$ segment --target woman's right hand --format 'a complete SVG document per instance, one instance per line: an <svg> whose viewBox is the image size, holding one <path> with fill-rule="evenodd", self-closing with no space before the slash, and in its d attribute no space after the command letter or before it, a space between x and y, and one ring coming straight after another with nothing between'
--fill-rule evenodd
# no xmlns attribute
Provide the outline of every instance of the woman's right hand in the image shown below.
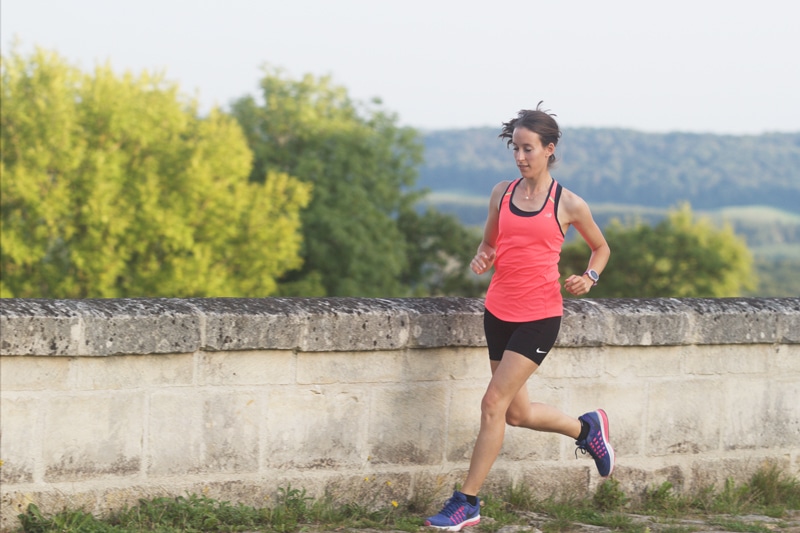
<svg viewBox="0 0 800 533"><path fill-rule="evenodd" d="M492 250L488 255L485 251L481 251L471 260L470 266L473 272L477 274L483 274L491 268L495 259L495 254Z"/></svg>

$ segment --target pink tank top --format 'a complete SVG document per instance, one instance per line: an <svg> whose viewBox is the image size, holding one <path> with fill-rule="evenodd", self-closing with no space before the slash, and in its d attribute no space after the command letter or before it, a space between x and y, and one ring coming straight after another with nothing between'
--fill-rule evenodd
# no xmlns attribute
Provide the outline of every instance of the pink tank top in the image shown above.
<svg viewBox="0 0 800 533"><path fill-rule="evenodd" d="M558 264L564 236L556 215L562 187L553 179L547 198L539 211L529 212L521 210L511 202L513 192L522 180L521 177L507 188L500 202L496 247L495 271L486 295L485 306L494 315L502 320L512 322L525 322L563 315L563 303L560 289Z"/></svg>

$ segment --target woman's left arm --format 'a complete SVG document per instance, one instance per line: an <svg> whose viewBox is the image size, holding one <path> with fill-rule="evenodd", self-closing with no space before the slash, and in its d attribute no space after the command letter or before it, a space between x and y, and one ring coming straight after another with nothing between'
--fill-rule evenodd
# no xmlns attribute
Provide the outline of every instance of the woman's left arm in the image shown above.
<svg viewBox="0 0 800 533"><path fill-rule="evenodd" d="M564 286L567 291L574 295L578 296L588 293L595 282L585 272L591 270L595 271L598 275L602 273L608 262L610 255L610 248L601 230L594 220L588 205L583 199L564 188L559 208L559 220L566 225L573 225L591 249L591 253L587 267L582 275L570 275L565 281Z"/></svg>

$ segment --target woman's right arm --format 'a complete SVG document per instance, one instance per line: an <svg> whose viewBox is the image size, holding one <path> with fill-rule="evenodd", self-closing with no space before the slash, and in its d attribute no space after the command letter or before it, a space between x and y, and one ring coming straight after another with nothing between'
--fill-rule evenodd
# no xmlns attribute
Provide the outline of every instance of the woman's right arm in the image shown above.
<svg viewBox="0 0 800 533"><path fill-rule="evenodd" d="M483 239L479 245L477 252L470 264L472 270L477 274L482 274L489 270L494 264L496 248L495 247L498 230L499 208L502 197L508 185L509 181L504 181L495 185L490 196L487 218L484 227Z"/></svg>

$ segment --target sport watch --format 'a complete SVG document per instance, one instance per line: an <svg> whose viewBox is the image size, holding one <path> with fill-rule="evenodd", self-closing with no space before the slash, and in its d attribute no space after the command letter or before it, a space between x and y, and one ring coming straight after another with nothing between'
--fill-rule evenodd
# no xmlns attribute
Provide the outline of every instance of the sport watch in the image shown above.
<svg viewBox="0 0 800 533"><path fill-rule="evenodd" d="M592 281L593 282L593 286L596 286L599 280L599 275L595 270L589 269L583 274L588 276Z"/></svg>

